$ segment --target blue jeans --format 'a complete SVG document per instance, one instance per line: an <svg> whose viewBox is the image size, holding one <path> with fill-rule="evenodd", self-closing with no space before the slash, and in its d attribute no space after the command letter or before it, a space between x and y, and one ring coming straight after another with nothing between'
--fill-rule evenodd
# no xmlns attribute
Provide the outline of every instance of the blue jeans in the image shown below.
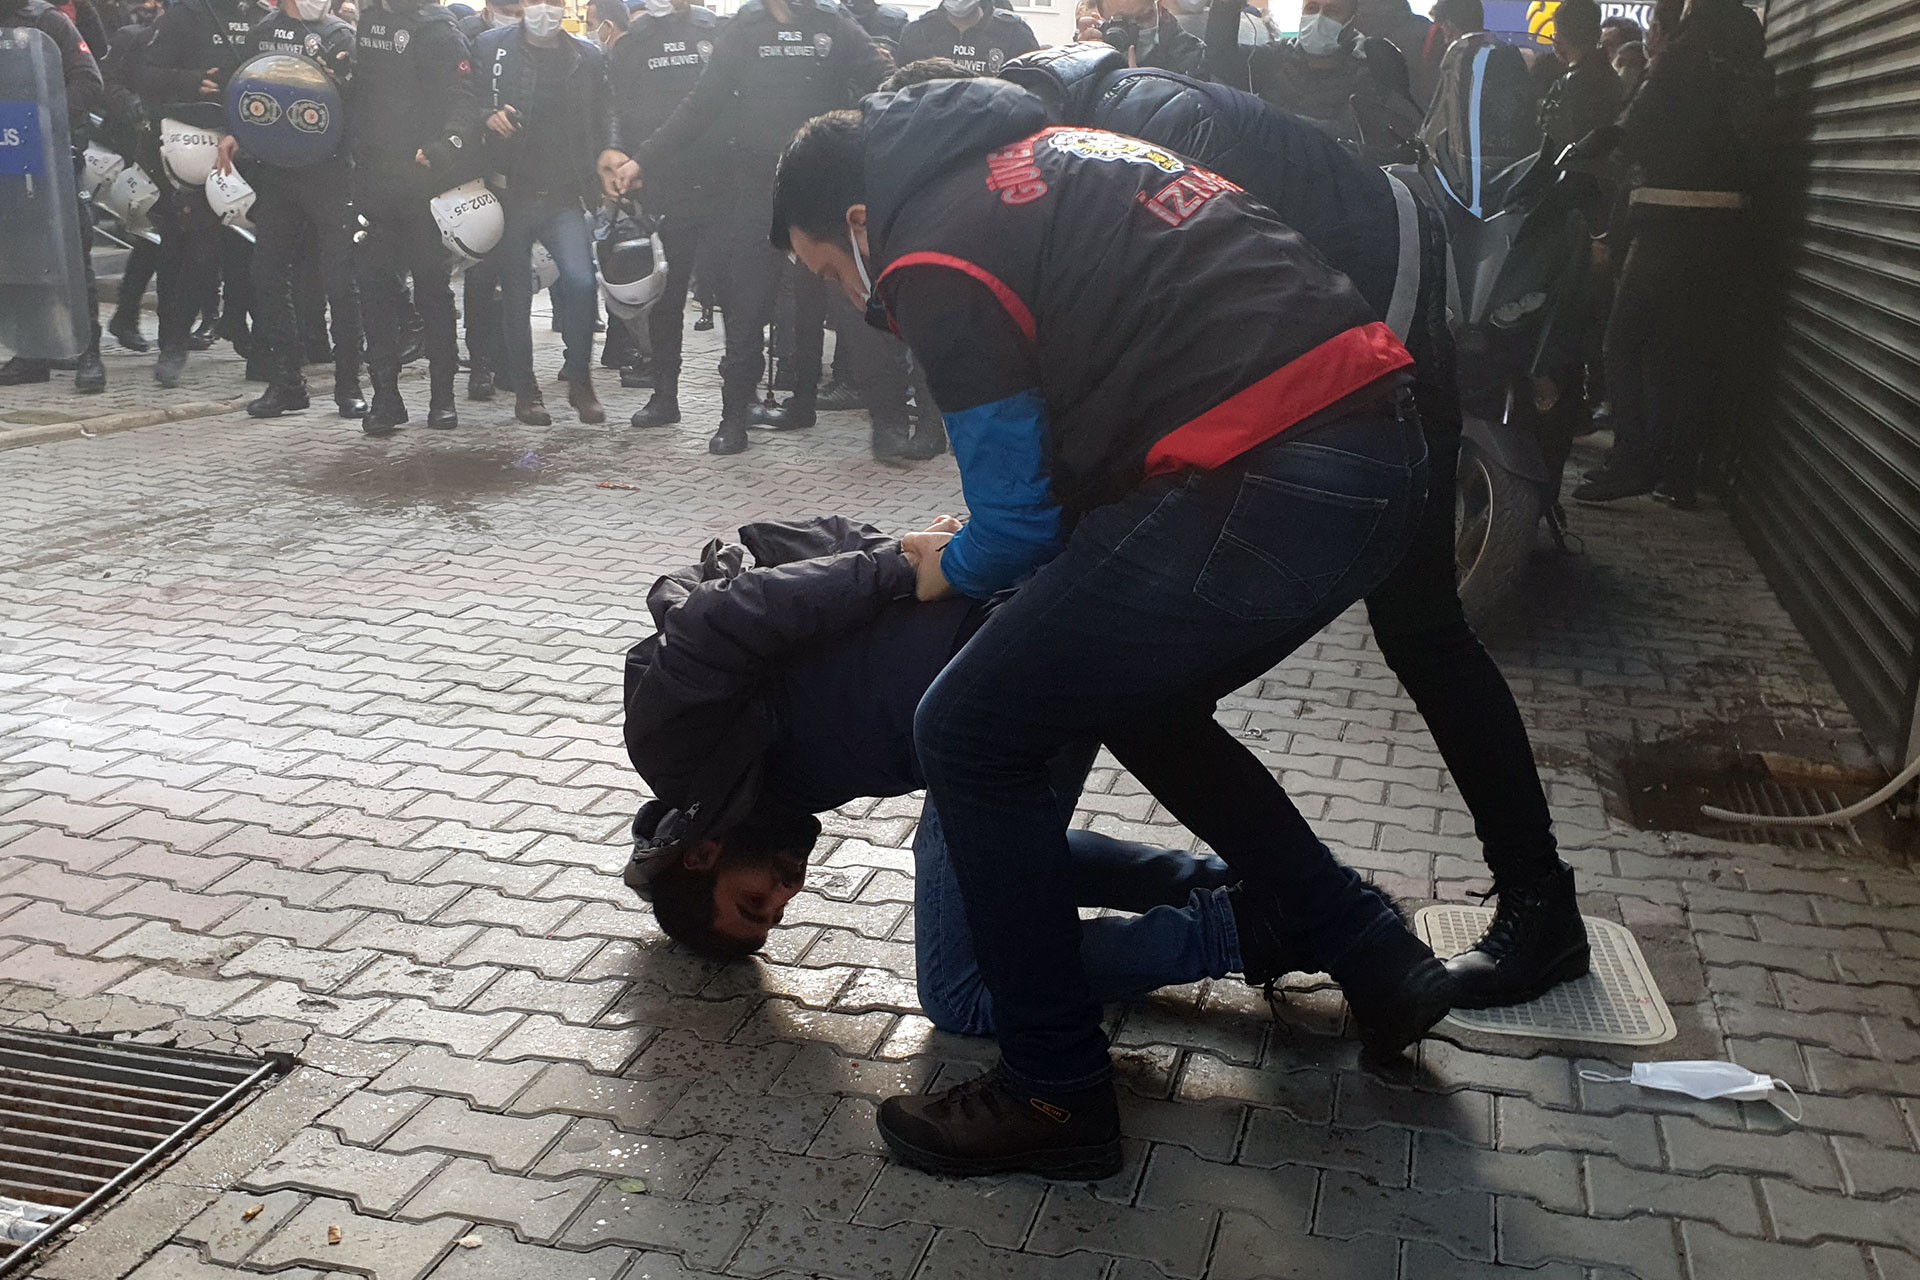
<svg viewBox="0 0 1920 1280"><path fill-rule="evenodd" d="M1066 838L1076 905L1139 913L1125 917L1106 917L1080 923L1080 955L1094 999L1102 1004L1131 1000L1165 986L1227 976L1241 968L1237 934L1225 887L1234 877L1222 859L1116 839L1085 830L1069 830ZM939 1030L968 1035L994 1034L992 1000L981 973L937 812L931 803L924 806L914 844L917 981L922 1010Z"/></svg>
<svg viewBox="0 0 1920 1280"><path fill-rule="evenodd" d="M577 197L535 195L517 198L510 192L505 202L505 231L489 261L498 263L501 298L503 351L515 391L526 393L539 389L532 370L531 304L533 289L531 254L536 241L548 248L559 273L550 291L565 346L564 371L571 377L583 378L589 373L596 308L596 278L590 230Z"/></svg>
<svg viewBox="0 0 1920 1280"><path fill-rule="evenodd" d="M1417 419L1403 398L1268 441L1218 470L1157 478L1081 518L1063 551L990 618L929 689L916 712L915 746L942 824L1009 1078L1037 1092L1066 1092L1101 1083L1112 1073L1097 1000L1083 959L1074 866L1048 774L1049 759L1069 742L1118 730L1149 741L1156 725L1212 724L1212 703L1271 668L1384 578L1404 552L1425 491L1424 450ZM1232 779L1195 812L1174 813L1240 874L1306 922L1346 918L1359 884L1307 827L1273 776L1225 732L1176 734L1193 745L1168 767ZM1138 752L1128 766L1154 791L1152 752ZM1217 839L1200 820L1215 812L1233 816ZM1316 959L1337 945L1317 938Z"/></svg>

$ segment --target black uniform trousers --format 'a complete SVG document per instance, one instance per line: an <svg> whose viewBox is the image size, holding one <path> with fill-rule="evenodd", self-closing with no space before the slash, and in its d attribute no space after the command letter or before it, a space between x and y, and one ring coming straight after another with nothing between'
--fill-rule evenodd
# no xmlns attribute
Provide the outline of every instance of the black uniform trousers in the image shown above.
<svg viewBox="0 0 1920 1280"><path fill-rule="evenodd" d="M724 202L716 200L708 204L690 204L672 209L662 215L658 232L668 261L662 295L648 312L647 320L652 366L658 387L662 378L677 379L682 369L686 303L696 263L702 261L703 245L722 234L726 211Z"/></svg>
<svg viewBox="0 0 1920 1280"><path fill-rule="evenodd" d="M504 349L499 265L492 257L468 264L463 273L462 308L465 341L472 369L492 371L503 386L508 382Z"/></svg>
<svg viewBox="0 0 1920 1280"><path fill-rule="evenodd" d="M154 208L154 222L161 235L157 273L158 344L162 353L186 353L197 316L208 306L209 294L217 296L222 264L222 225L207 204L203 188L179 189L163 178L161 197Z"/></svg>
<svg viewBox="0 0 1920 1280"><path fill-rule="evenodd" d="M420 184L372 174L358 175L354 198L355 212L367 222L356 263L369 369L377 374L398 372L406 324L405 277L413 277L413 302L425 324L424 343L436 391L450 389L457 368L458 340L447 253Z"/></svg>
<svg viewBox="0 0 1920 1280"><path fill-rule="evenodd" d="M251 214L256 230L253 270L256 315L255 343L264 345L271 357L271 379L283 385L299 384L306 343L318 340L320 334L303 334L296 312L295 285L302 261L317 253L326 298L331 310L337 389L358 379L362 334L353 259L354 216L346 165L331 161L299 170L264 169L252 176L257 196Z"/></svg>
<svg viewBox="0 0 1920 1280"><path fill-rule="evenodd" d="M771 185L750 184L739 190L730 213L723 222L724 275L720 293L726 344L721 364L724 411L745 411L766 368L766 329L774 316L781 283L791 264L769 244L768 231L772 217ZM824 345L825 289L810 272L794 271L792 280L794 293L794 388L805 404L816 394ZM769 180L773 167L769 161L763 168Z"/></svg>

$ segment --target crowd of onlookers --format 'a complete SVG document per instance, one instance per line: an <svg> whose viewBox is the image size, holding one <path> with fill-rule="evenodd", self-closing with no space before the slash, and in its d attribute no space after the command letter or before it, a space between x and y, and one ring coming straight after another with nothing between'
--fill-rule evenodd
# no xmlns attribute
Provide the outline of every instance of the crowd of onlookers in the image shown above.
<svg viewBox="0 0 1920 1280"><path fill-rule="evenodd" d="M126 350L149 350L142 299L158 277L158 380L176 383L190 351L231 341L266 390L251 409L263 417L308 407L303 365L332 363L338 411L381 435L408 419L396 385L398 366L425 354L431 364L429 425L454 425L454 368L464 366L468 399L511 393L523 422L550 423L527 322L534 290L550 287L569 403L583 422L604 421L594 372L650 394L630 420L638 428L678 424L682 337L690 290L727 328L716 454L747 448L750 428L805 429L823 408L867 408L877 457L925 458L945 447L937 410L904 348L772 252L765 239L767 200L779 148L804 120L874 89L899 65L936 57L988 75L1043 46L1005 0L945 0L918 18L876 0L755 0L727 18L684 0L591 0L582 7L504 0L443 8L406 0L178 0L65 0L60 6L97 61L97 89L70 79L76 128L157 180L141 226L114 229L131 248L107 329ZM1735 299L1766 72L1759 22L1739 0L1659 0L1650 31L1587 0L1562 0L1547 41L1524 48L1543 152L1572 148L1603 194L1591 209L1597 305L1585 360L1559 377L1612 420L1615 450L1574 496L1598 502L1655 490L1682 506L1693 502ZM1299 33L1282 37L1259 4L1240 0L1081 0L1075 38L1109 44L1130 62L1242 87L1383 163L1407 158L1450 48L1485 30L1482 0L1438 0L1424 17L1403 0L1304 0ZM223 220L156 148L156 130L194 107L221 116L258 55L278 49L310 55L338 82L345 118L337 153L306 170L266 163L229 139L216 166L250 181L252 206ZM488 191L499 206L488 252L467 251L458 320L447 266L457 238L430 200L458 190ZM608 244L646 241L665 261L645 309L601 303ZM16 358L0 369L0 386L46 379L51 362ZM75 377L82 392L104 386L97 329ZM47 0L0 0L21 16L45 11Z"/></svg>

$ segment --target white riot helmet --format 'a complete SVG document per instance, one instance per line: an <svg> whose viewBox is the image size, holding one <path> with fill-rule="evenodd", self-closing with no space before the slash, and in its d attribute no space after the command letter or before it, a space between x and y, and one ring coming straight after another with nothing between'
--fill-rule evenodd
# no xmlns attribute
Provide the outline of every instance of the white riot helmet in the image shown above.
<svg viewBox="0 0 1920 1280"><path fill-rule="evenodd" d="M187 124L173 118L164 118L160 125L159 148L163 166L168 177L177 185L183 187L202 187L214 169L222 133L220 129Z"/></svg>
<svg viewBox="0 0 1920 1280"><path fill-rule="evenodd" d="M129 234L141 236L157 244L160 238L151 225L150 214L162 195L158 185L137 166L127 165L114 179L100 198L100 205L114 216Z"/></svg>
<svg viewBox="0 0 1920 1280"><path fill-rule="evenodd" d="M637 319L664 294L667 269L665 250L657 235L617 239L610 236L595 246L608 313L622 319Z"/></svg>
<svg viewBox="0 0 1920 1280"><path fill-rule="evenodd" d="M536 241L531 253L532 292L538 293L549 288L557 281L559 273L557 264L545 245Z"/></svg>
<svg viewBox="0 0 1920 1280"><path fill-rule="evenodd" d="M480 178L439 194L430 201L431 213L440 231L443 242L452 253L468 262L477 262L496 247L504 233L504 213L499 199Z"/></svg>
<svg viewBox="0 0 1920 1280"><path fill-rule="evenodd" d="M253 237L253 227L248 216L256 198L255 189L235 170L222 173L216 169L208 175L205 186L208 205L224 225L233 229L250 239Z"/></svg>
<svg viewBox="0 0 1920 1280"><path fill-rule="evenodd" d="M87 198L94 199L101 195L126 166L124 158L96 143L90 143L83 152L82 189Z"/></svg>

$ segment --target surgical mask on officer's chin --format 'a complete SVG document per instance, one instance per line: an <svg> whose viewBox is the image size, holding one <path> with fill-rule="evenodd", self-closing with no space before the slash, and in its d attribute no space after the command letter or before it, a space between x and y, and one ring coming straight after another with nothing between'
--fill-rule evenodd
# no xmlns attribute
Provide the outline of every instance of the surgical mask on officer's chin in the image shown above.
<svg viewBox="0 0 1920 1280"><path fill-rule="evenodd" d="M295 16L302 21L309 22L317 21L330 10L330 0L292 0L292 8Z"/></svg>
<svg viewBox="0 0 1920 1280"><path fill-rule="evenodd" d="M526 31L534 37L543 39L556 35L562 28L564 11L560 5L532 3L523 7L523 21Z"/></svg>
<svg viewBox="0 0 1920 1280"><path fill-rule="evenodd" d="M980 4L980 0L941 0L942 7L951 17L960 18L966 18L977 12Z"/></svg>
<svg viewBox="0 0 1920 1280"><path fill-rule="evenodd" d="M1307 16L1302 19L1299 35L1299 44L1302 51L1311 56L1328 56L1338 51L1344 25L1327 14L1321 13Z"/></svg>
<svg viewBox="0 0 1920 1280"><path fill-rule="evenodd" d="M848 230L849 246L862 287L866 303L871 305L873 288L869 272L855 234L854 229L850 226Z"/></svg>

